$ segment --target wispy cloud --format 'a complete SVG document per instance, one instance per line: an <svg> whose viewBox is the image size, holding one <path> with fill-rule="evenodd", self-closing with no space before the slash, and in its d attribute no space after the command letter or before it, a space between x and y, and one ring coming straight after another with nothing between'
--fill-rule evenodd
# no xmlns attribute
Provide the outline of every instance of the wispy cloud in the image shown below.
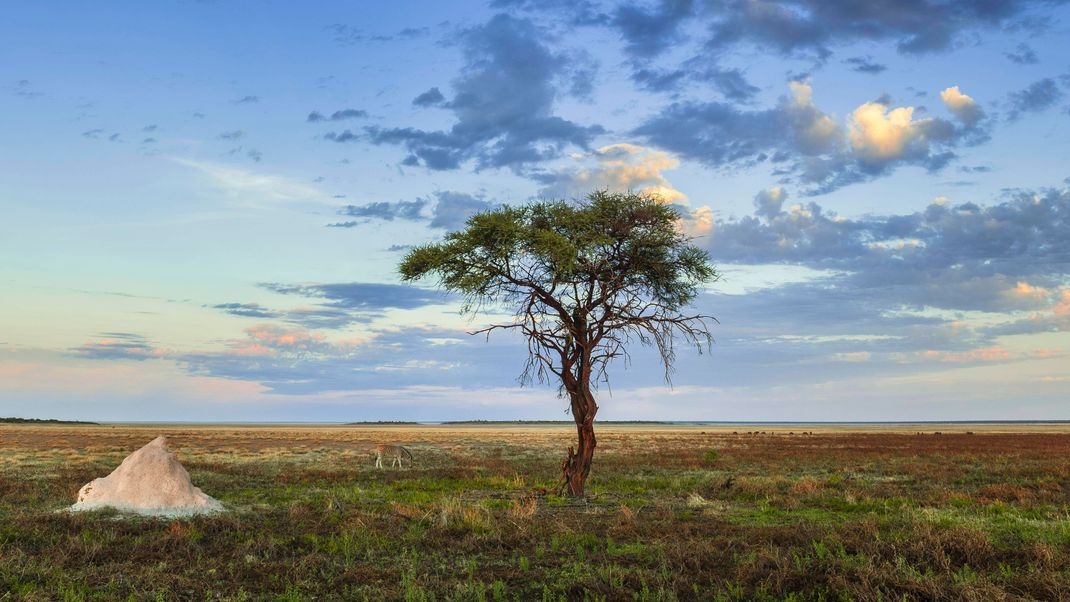
<svg viewBox="0 0 1070 602"><path fill-rule="evenodd" d="M292 178L264 173L198 160L177 157L170 160L190 168L206 176L225 194L245 204L253 206L262 205L265 201L284 202L306 201L322 199L325 195L315 187Z"/></svg>

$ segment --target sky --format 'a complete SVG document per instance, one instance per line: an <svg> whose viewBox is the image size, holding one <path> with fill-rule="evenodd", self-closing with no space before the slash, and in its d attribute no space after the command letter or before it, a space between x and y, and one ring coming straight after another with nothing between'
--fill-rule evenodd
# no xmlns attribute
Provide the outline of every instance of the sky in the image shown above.
<svg viewBox="0 0 1070 602"><path fill-rule="evenodd" d="M579 200L595 189L650 192L678 208L682 225L723 275L696 300L695 309L718 318L710 353L681 353L669 384L653 353L638 348L630 365L614 365L598 394L602 420L828 421L1070 419L1070 6L1058 1L713 0L617 1L365 2L202 1L8 4L0 33L0 416L126 421L292 421L569 419L555 387L518 385L526 351L519 338L468 336L503 314L460 315L458 301L428 283L402 285L396 266L411 246L439 240L475 212L542 199Z"/></svg>

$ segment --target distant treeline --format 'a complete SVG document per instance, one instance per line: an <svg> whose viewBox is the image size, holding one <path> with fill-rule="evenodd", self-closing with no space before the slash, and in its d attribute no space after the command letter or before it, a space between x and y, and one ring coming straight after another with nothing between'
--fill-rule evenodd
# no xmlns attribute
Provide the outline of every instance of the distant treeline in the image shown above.
<svg viewBox="0 0 1070 602"><path fill-rule="evenodd" d="M14 417L0 417L0 423L21 424L47 424L70 425L99 425L99 423L86 421L75 421L51 419L20 418Z"/></svg>

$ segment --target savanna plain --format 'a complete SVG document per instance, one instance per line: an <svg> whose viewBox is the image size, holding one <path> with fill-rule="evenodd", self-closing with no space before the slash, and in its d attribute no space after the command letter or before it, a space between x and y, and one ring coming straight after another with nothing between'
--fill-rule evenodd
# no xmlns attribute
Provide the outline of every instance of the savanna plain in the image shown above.
<svg viewBox="0 0 1070 602"><path fill-rule="evenodd" d="M659 426L602 426L587 500L555 496L565 449L575 436L569 427L448 426L330 427L292 426L64 426L0 425L0 600L1070 600L1070 433L1066 427L996 425L946 428L926 424L875 428ZM197 485L227 506L226 513L186 519L132 518L106 512L64 513L84 483L109 473L125 456L162 433ZM417 462L402 469L375 469L369 449L378 443L398 443L410 448Z"/></svg>

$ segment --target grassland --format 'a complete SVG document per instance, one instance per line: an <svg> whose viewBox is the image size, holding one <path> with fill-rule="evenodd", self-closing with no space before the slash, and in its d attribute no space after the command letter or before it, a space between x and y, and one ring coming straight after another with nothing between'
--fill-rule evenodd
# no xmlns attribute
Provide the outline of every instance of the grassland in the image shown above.
<svg viewBox="0 0 1070 602"><path fill-rule="evenodd" d="M0 425L0 600L980 600L1070 600L1070 437L1065 426L946 428L934 435L932 425L883 429L777 427L758 433L727 427L619 426L602 429L587 502L575 502L552 495L569 429L556 427L451 426L311 427L177 427ZM232 509L224 515L185 520L123 519L106 512L74 515L57 511L71 503L81 484L110 472L125 455L162 432L201 488ZM382 441L410 445L419 463L403 470L374 470L367 448Z"/></svg>

